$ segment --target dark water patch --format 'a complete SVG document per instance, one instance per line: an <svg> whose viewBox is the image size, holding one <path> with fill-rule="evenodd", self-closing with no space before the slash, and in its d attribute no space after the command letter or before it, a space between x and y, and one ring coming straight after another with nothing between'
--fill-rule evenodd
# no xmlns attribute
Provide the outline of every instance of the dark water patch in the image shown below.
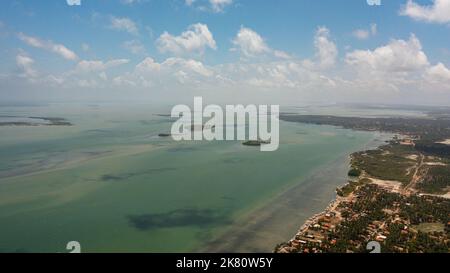
<svg viewBox="0 0 450 273"><path fill-rule="evenodd" d="M166 138L171 136L171 134L169 133L160 133L159 132L158 137L162 138Z"/></svg>
<svg viewBox="0 0 450 273"><path fill-rule="evenodd" d="M120 176L107 174L106 175L102 175L101 178L102 181L118 181L129 178L131 176L129 175L122 175Z"/></svg>
<svg viewBox="0 0 450 273"><path fill-rule="evenodd" d="M139 123L142 125L150 125L154 124L154 122L150 120L151 121L147 120L139 120Z"/></svg>
<svg viewBox="0 0 450 273"><path fill-rule="evenodd" d="M84 154L91 156L98 156L103 155L114 152L111 150L107 150L105 151L92 151L84 152Z"/></svg>
<svg viewBox="0 0 450 273"><path fill-rule="evenodd" d="M0 253L6 254L8 253L17 254L21 254L32 253L32 252L24 248L20 248L16 249L8 250L4 249L0 249Z"/></svg>
<svg viewBox="0 0 450 273"><path fill-rule="evenodd" d="M170 119L160 119L156 120L141 120L137 121L142 125L146 125L144 126L150 125L154 125L163 124L172 123L176 120Z"/></svg>
<svg viewBox="0 0 450 273"><path fill-rule="evenodd" d="M173 120L165 119L161 119L159 120L141 120L138 122L142 125L149 125L164 124L173 122Z"/></svg>
<svg viewBox="0 0 450 273"><path fill-rule="evenodd" d="M154 143L153 145L156 147L167 147L168 145L164 143Z"/></svg>
<svg viewBox="0 0 450 273"><path fill-rule="evenodd" d="M183 152L193 152L201 150L199 148L191 147L180 146L180 147L169 148L167 151L172 153Z"/></svg>
<svg viewBox="0 0 450 273"><path fill-rule="evenodd" d="M245 159L239 158L227 158L229 159L225 159L224 158L223 163L230 164L237 164L242 163L246 160Z"/></svg>
<svg viewBox="0 0 450 273"><path fill-rule="evenodd" d="M152 174L171 171L176 171L177 169L178 168L167 167L165 168L159 168L151 169L143 173L144 174Z"/></svg>
<svg viewBox="0 0 450 273"><path fill-rule="evenodd" d="M112 120L108 120L107 122L115 124L119 124L126 123L126 121Z"/></svg>
<svg viewBox="0 0 450 273"><path fill-rule="evenodd" d="M237 200L235 198L227 196L222 196L221 199L229 201L232 201Z"/></svg>
<svg viewBox="0 0 450 273"><path fill-rule="evenodd" d="M201 227L206 227L227 224L229 221L222 214L210 209L179 209L164 213L134 215L127 216L130 225L142 231L161 228L186 227L186 226Z"/></svg>
<svg viewBox="0 0 450 273"><path fill-rule="evenodd" d="M335 196L334 189L343 183L339 177L345 177L348 170L349 158L345 155L314 172L309 176L302 179L303 181L293 186L273 199L263 206L258 208L247 216L237 220L228 231L210 241L205 243L204 247L199 249L198 252L229 253L270 253L278 243L288 240L295 234L300 226L310 217L316 213L321 212Z"/></svg>
<svg viewBox="0 0 450 273"><path fill-rule="evenodd" d="M112 182L126 180L136 176L147 175L163 173L164 172L175 171L178 169L174 168L154 168L156 169L151 169L141 172L130 173L118 174L105 174L100 177L100 181Z"/></svg>
<svg viewBox="0 0 450 273"><path fill-rule="evenodd" d="M84 133L95 134L100 134L104 135L105 134L109 134L113 133L113 130L101 129L90 129L92 130L88 130L84 131Z"/></svg>

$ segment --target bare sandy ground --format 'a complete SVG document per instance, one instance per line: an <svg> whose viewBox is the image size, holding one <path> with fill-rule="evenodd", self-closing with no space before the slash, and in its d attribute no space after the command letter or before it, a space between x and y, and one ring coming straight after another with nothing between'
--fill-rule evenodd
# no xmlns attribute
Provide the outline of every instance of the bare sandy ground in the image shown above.
<svg viewBox="0 0 450 273"><path fill-rule="evenodd" d="M431 194L421 194L423 195L432 196L439 197L443 198L450 199L450 192L447 193L443 195Z"/></svg>
<svg viewBox="0 0 450 273"><path fill-rule="evenodd" d="M413 155L415 154L407 156L406 157L407 159L416 160L418 159L418 155Z"/></svg>
<svg viewBox="0 0 450 273"><path fill-rule="evenodd" d="M373 183L381 187L397 193L400 193L402 188L402 183L398 181L382 180L381 179L369 178L372 182Z"/></svg>
<svg viewBox="0 0 450 273"><path fill-rule="evenodd" d="M446 140L440 142L436 142L440 144L450 145L450 139L446 139Z"/></svg>
<svg viewBox="0 0 450 273"><path fill-rule="evenodd" d="M434 166L446 166L446 164L441 162L426 162L425 165Z"/></svg>

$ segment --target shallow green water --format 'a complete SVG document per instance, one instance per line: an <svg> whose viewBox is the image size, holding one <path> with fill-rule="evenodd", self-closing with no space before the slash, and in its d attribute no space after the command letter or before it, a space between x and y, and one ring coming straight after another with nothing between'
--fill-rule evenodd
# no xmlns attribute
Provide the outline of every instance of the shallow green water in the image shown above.
<svg viewBox="0 0 450 273"><path fill-rule="evenodd" d="M194 251L202 247L251 213L253 209L269 202L275 196L292 186L303 183L306 177L339 158L362 148L374 138L374 133L358 132L331 127L284 123L280 125L281 143L279 151L264 153L257 148L244 146L239 142L199 142L177 143L167 139L157 137L158 133L170 131L170 119L153 115L163 110L146 106L103 105L99 106L54 105L42 107L22 107L0 108L0 115L15 114L64 117L76 125L71 127L0 127L0 251L64 252L67 241L79 241L84 252L110 252L115 251L144 252L163 252Z"/></svg>

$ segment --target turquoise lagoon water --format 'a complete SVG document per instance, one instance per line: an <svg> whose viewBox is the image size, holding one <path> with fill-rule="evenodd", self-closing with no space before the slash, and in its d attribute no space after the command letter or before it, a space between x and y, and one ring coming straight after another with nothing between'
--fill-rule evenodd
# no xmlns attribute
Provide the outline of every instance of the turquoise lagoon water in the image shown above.
<svg viewBox="0 0 450 273"><path fill-rule="evenodd" d="M238 141L205 142L175 142L168 138L159 138L157 134L170 131L171 119L154 114L169 112L149 105L56 105L17 107L0 107L0 115L64 117L75 125L70 127L0 127L0 252L66 252L65 245L70 241L80 241L83 252L165 252L198 251L204 249L219 250L228 243L227 237L240 235L237 227L245 225L248 221L259 222L258 213L265 205L278 209L272 213L282 215L284 205L270 206L279 196L293 188L300 189L305 197L320 199L324 205L333 194L330 189L345 182L345 163L349 153L362 149L381 136L375 133L351 131L328 126L318 126L280 122L281 141L279 151L263 153L258 148L244 146ZM247 242L241 240L225 249L229 251L270 251L274 242L280 239L286 240L296 231L294 226L319 208L297 203L303 214L295 221L274 218L269 229L265 230L263 225L254 233L260 236ZM340 161L341 173L329 172L320 179L310 179L334 163ZM244 244L254 244L256 240L262 245L255 248L242 248ZM273 226L290 227L281 233ZM288 198L302 199L292 195ZM320 187L329 183L330 187Z"/></svg>

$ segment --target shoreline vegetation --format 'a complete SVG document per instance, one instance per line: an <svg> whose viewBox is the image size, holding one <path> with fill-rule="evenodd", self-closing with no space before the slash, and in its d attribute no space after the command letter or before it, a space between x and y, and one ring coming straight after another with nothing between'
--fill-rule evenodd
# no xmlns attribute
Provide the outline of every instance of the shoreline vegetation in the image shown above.
<svg viewBox="0 0 450 273"><path fill-rule="evenodd" d="M388 132L399 134L390 141L376 149L353 153L350 157L351 161L348 174L349 182L336 190L336 199L330 203L326 209L308 219L290 241L277 245L274 251L278 253L325 253L342 252L346 253L369 252L366 247L369 242L376 241L380 243L382 252L396 252L400 253L417 252L450 252L450 146L445 143L450 137L450 117L441 115L437 117L430 113L427 118L366 118L311 115L281 114L280 119L286 121L322 125L331 125L356 130Z"/></svg>

